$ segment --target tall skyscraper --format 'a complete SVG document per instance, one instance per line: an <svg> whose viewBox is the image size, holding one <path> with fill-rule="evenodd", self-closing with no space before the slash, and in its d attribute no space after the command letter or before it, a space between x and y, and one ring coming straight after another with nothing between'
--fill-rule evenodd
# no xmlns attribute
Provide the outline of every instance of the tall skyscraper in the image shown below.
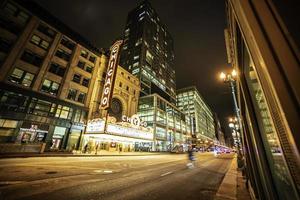
<svg viewBox="0 0 300 200"><path fill-rule="evenodd" d="M124 67L129 71L140 79L141 85L141 96L157 93L164 98L172 103L176 103L176 94L175 71L173 67L174 63L174 59L173 40L165 25L161 21L159 17L148 1L144 0L142 3L128 14L127 21L124 33L124 43L120 63Z"/></svg>

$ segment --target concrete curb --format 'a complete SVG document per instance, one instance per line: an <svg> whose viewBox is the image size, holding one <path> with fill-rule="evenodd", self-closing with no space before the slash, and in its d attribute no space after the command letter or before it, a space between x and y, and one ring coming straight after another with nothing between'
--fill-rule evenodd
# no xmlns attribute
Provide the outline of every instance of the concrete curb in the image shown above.
<svg viewBox="0 0 300 200"><path fill-rule="evenodd" d="M152 153L139 153L131 154L127 153L113 154L96 154L98 155L92 154L80 154L62 153L46 153L40 154L36 153L20 154L4 154L0 155L0 159L15 158L20 158L39 157L100 157L119 156L145 156L158 155L171 154L169 153L162 153L154 152Z"/></svg>
<svg viewBox="0 0 300 200"><path fill-rule="evenodd" d="M236 200L237 198L237 162L236 158L234 158L231 163L230 167L225 176L218 190L214 199L217 200Z"/></svg>

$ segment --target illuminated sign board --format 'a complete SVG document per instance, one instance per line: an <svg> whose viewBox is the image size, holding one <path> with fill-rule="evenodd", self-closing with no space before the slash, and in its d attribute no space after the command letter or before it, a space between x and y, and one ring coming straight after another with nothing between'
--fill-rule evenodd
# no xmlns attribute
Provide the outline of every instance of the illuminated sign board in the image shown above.
<svg viewBox="0 0 300 200"><path fill-rule="evenodd" d="M115 42L110 49L111 52L110 55L108 64L104 86L101 100L100 109L105 109L109 108L110 104L110 101L112 96L115 79L116 72L117 70L119 54L121 45L123 41L121 40L119 40Z"/></svg>
<svg viewBox="0 0 300 200"><path fill-rule="evenodd" d="M137 138L149 140L153 140L153 132L139 129L130 127L128 127L116 124L108 124L107 127L107 132L108 134L120 136L127 137ZM95 120L90 120L87 125L86 133L104 133L104 120L100 119L93 119Z"/></svg>
<svg viewBox="0 0 300 200"><path fill-rule="evenodd" d="M132 126L137 127L145 127L146 129L147 125L147 122L141 120L139 116L135 114L136 115L131 116L133 117L128 117L125 115L122 116L122 121L125 122L131 123Z"/></svg>

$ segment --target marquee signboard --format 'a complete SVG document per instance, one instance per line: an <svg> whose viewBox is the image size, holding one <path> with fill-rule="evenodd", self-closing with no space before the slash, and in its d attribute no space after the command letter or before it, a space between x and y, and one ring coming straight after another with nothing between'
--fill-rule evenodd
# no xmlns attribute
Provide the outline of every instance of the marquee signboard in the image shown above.
<svg viewBox="0 0 300 200"><path fill-rule="evenodd" d="M135 113L132 117L128 117L125 115L122 116L122 120L123 122L127 122L131 124L132 126L137 127L142 127L147 128L147 122L141 120L139 116L136 114Z"/></svg>
<svg viewBox="0 0 300 200"><path fill-rule="evenodd" d="M119 40L115 42L110 49L111 52L110 55L107 69L105 82L101 100L100 109L108 109L110 105L111 98L112 96L115 79L115 77L117 69L119 56L120 52L120 48L123 41L121 40Z"/></svg>
<svg viewBox="0 0 300 200"><path fill-rule="evenodd" d="M148 130L143 130L132 127L128 127L116 124L108 124L107 127L107 131L106 133L110 135L114 135L118 136L135 138L140 139L149 140L153 140L153 132ZM99 119L88 120L87 126L86 133L89 134L100 134L104 133L104 126L105 122L104 120L99 118Z"/></svg>

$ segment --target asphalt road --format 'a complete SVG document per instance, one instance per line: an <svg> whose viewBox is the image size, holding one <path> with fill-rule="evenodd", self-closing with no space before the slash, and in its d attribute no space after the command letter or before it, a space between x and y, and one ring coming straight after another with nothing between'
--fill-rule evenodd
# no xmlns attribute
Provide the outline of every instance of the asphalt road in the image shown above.
<svg viewBox="0 0 300 200"><path fill-rule="evenodd" d="M71 200L126 200L157 199L166 200L170 199L174 200L213 199L222 180L225 174L228 169L232 159L228 158L217 158L210 154L201 154L197 153L197 160L196 167L192 169L187 168L187 155L183 154L179 155L168 155L128 156L94 157L58 157L26 158L4 159L0 159L0 199L23 199L34 200L39 199L48 200L60 200L64 199Z"/></svg>

